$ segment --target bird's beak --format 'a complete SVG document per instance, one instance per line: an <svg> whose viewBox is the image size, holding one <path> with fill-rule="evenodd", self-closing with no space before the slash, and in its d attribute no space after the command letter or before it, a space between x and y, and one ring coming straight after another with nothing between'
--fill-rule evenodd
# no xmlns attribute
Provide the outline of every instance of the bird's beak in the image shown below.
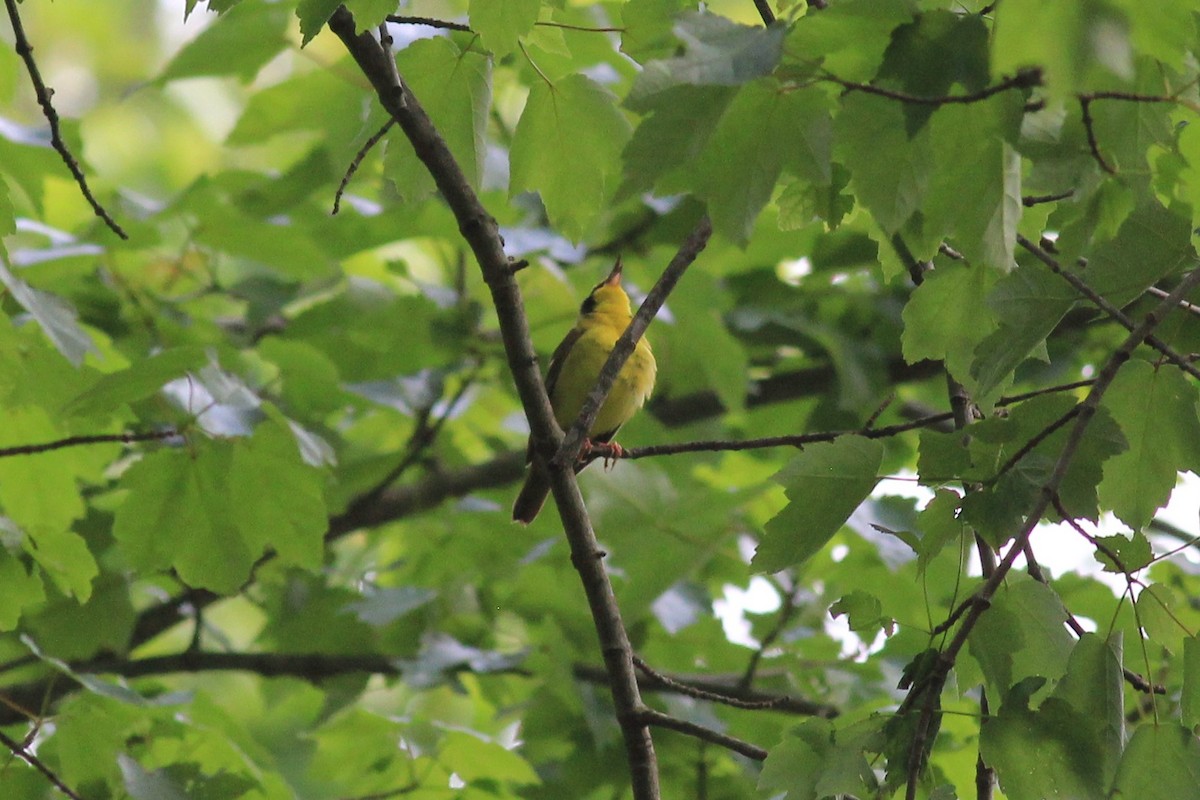
<svg viewBox="0 0 1200 800"><path fill-rule="evenodd" d="M622 272L622 263L620 257L618 257L616 262L610 273L603 283L603 285L612 286L619 286L621 282Z"/></svg>

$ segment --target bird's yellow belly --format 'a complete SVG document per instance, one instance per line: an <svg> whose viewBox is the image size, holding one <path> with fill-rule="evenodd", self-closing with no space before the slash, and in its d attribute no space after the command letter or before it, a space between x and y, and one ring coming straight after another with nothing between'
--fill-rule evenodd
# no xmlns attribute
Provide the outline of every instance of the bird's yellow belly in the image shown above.
<svg viewBox="0 0 1200 800"><path fill-rule="evenodd" d="M568 355L551 399L559 425L565 428L573 424L617 339L608 330L594 329L584 333L574 345ZM655 384L656 366L650 347L644 340L640 340L634 352L623 366L613 387L589 431L589 436L599 436L613 433L644 404Z"/></svg>

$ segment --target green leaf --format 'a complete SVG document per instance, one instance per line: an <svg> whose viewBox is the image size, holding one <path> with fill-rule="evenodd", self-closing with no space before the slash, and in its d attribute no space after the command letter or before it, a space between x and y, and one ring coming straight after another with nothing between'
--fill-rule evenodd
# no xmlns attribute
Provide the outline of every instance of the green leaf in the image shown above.
<svg viewBox="0 0 1200 800"><path fill-rule="evenodd" d="M621 6L622 31L621 36L621 51L641 64L645 64L652 60L665 58L674 54L678 44L673 32L676 19L684 8L696 6L694 0L630 0Z"/></svg>
<svg viewBox="0 0 1200 800"><path fill-rule="evenodd" d="M1183 656L1184 654L1183 685L1180 699L1181 707L1181 718L1184 725L1194 732L1200 724L1200 636L1194 635L1184 639Z"/></svg>
<svg viewBox="0 0 1200 800"><path fill-rule="evenodd" d="M636 109L651 96L678 85L734 86L748 82L772 72L780 58L785 30L781 25L767 28L739 25L724 17L713 14L686 13L679 18L673 32L683 45L684 53L679 57L648 63L637 77L627 99L630 106Z"/></svg>
<svg viewBox="0 0 1200 800"><path fill-rule="evenodd" d="M1153 551L1149 541L1143 533L1135 532L1131 536L1117 535L1096 537L1098 546L1093 556L1103 565L1104 571L1131 575L1151 564L1154 557Z"/></svg>
<svg viewBox="0 0 1200 800"><path fill-rule="evenodd" d="M1137 618L1147 637L1157 645L1173 653L1179 652L1187 632L1180 622L1181 603L1175 592L1168 585L1161 583L1153 583L1142 590L1136 601Z"/></svg>
<svg viewBox="0 0 1200 800"><path fill-rule="evenodd" d="M969 648L972 655L980 664L989 684L999 697L1005 695L1009 689L1027 678L1034 677L1056 680L1064 673L1074 642L1065 627L1066 611L1061 601L1051 588L1030 578L1013 577L1006 588L997 592L987 613L982 616L970 635Z"/></svg>
<svg viewBox="0 0 1200 800"><path fill-rule="evenodd" d="M864 635L869 641L877 631L884 630L890 634L894 628L894 620L883 616L882 604L878 598L869 593L857 590L844 596L830 606L830 616L834 618L845 615L851 630Z"/></svg>
<svg viewBox="0 0 1200 800"><path fill-rule="evenodd" d="M881 443L855 436L843 436L833 442L809 445L775 476L775 481L784 487L790 503L766 525L765 534L756 551L751 565L758 571L771 572L806 561L828 542L876 485L884 450Z"/></svg>
<svg viewBox="0 0 1200 800"><path fill-rule="evenodd" d="M961 499L956 493L943 489L936 492L934 497L918 515L922 535L920 539L918 552L920 568L922 572L946 545L960 541L966 532L965 524L958 517L958 510Z"/></svg>
<svg viewBox="0 0 1200 800"><path fill-rule="evenodd" d="M70 447L35 454L0 458L0 508L32 536L64 531L85 514L85 506L76 480L85 467L78 452ZM23 406L3 409L4 423L0 428L0 447L42 444L65 438L66 432L56 425L43 409Z"/></svg>
<svg viewBox="0 0 1200 800"><path fill-rule="evenodd" d="M506 0L499 2L492 0L470 0L469 17L471 27L480 37L484 46L490 50L498 57L505 55L517 48L519 39L528 34L537 20L541 5L541 0Z"/></svg>
<svg viewBox="0 0 1200 800"><path fill-rule="evenodd" d="M1016 140L1022 114L1023 98L1015 92L1008 92L983 103L967 105L955 104L938 109L931 121L931 141L936 153L956 153L956 159L940 160L931 177L928 196L923 206L925 233L943 232L974 267L991 267L1006 272L1012 270L1017 227L1023 211L1021 193L1021 158L1011 143Z"/></svg>
<svg viewBox="0 0 1200 800"><path fill-rule="evenodd" d="M991 49L993 74L1010 75L1022 68L1039 66L1044 69L1047 88L1055 96L1061 96L1078 89L1085 67L1093 57L1092 48L1100 45L1091 40L1091 23L1097 5L1091 2L1069 3L1044 3L1039 0L1017 0L996 11Z"/></svg>
<svg viewBox="0 0 1200 800"><path fill-rule="evenodd" d="M1156 724L1146 724L1138 727L1126 747L1113 784L1111 797L1132 798L1139 800L1197 800L1200 796L1200 742L1193 733L1172 722L1161 721Z"/></svg>
<svg viewBox="0 0 1200 800"><path fill-rule="evenodd" d="M484 741L466 732L450 732L446 736L439 751L439 760L465 780L471 783L485 779L514 785L534 785L542 783L533 767L519 754L496 743Z"/></svg>
<svg viewBox="0 0 1200 800"><path fill-rule="evenodd" d="M345 5L354 17L357 32L373 29L383 23L388 15L397 12L397 0L346 0Z"/></svg>
<svg viewBox="0 0 1200 800"><path fill-rule="evenodd" d="M44 599L44 591L42 582L36 571L28 571L24 565L4 548L0 548L0 631L11 631L16 627L24 609L39 603Z"/></svg>
<svg viewBox="0 0 1200 800"><path fill-rule="evenodd" d="M1135 531L1139 531L1152 520L1157 510L1166 503L1178 479L1178 472L1185 470L1200 471L1200 423L1196 410L1198 395L1195 387L1178 368L1166 364L1156 367L1148 362L1135 360L1122 366L1102 401L1122 430L1129 445L1128 450L1106 462L1099 493L1101 503Z"/></svg>
<svg viewBox="0 0 1200 800"><path fill-rule="evenodd" d="M1089 255L1087 267L1075 271L1088 285L1118 307L1122 307L1138 297L1149 287L1165 277L1180 271L1195 260L1188 218L1164 209L1155 201L1136 209L1121 226L1115 238L1099 246Z"/></svg>
<svg viewBox="0 0 1200 800"><path fill-rule="evenodd" d="M272 546L286 562L312 569L320 565L323 553L323 537L328 525L328 513L324 502L321 472L302 463L295 439L290 432L274 423L259 424L252 438L236 442L228 477L231 503L239 510L234 520L251 552L257 554Z"/></svg>
<svg viewBox="0 0 1200 800"><path fill-rule="evenodd" d="M163 351L143 360L136 361L128 368L104 376L92 386L65 405L62 414L69 416L101 416L117 410L123 405L139 400L158 392L167 383L183 375L189 371L198 369L208 364L208 358L203 350L197 347L185 347Z"/></svg>
<svg viewBox="0 0 1200 800"><path fill-rule="evenodd" d="M1053 694L1054 698L1060 699L1071 705L1087 722L1086 727L1075 732L1077 737L1088 739L1087 748L1098 755L1091 768L1101 773L1102 785L1109 785L1116 771L1125 740L1124 680L1122 669L1122 645L1119 633L1107 640L1091 633L1084 633L1075 645L1068 660L1066 673Z"/></svg>
<svg viewBox="0 0 1200 800"><path fill-rule="evenodd" d="M868 82L874 78L897 28L913 19L915 5L907 0L845 0L828 6L818 14L809 13L797 20L787 39L785 50L789 57L796 53L803 62L819 58L823 67L844 80Z"/></svg>
<svg viewBox="0 0 1200 800"><path fill-rule="evenodd" d="M620 196L630 196L651 189L661 177L692 164L704 149L730 104L738 94L736 87L678 86L660 93L638 109L651 115L642 120L634 132L623 153L624 182ZM675 186L680 183L681 174L676 173L670 185Z"/></svg>
<svg viewBox="0 0 1200 800"><path fill-rule="evenodd" d="M550 86L543 82L534 84L515 132L511 152L511 193L538 191L552 223L571 239L579 240L589 230L599 209L616 188L619 174L619 155L630 135L630 125L615 106L613 95L584 75L571 75Z"/></svg>
<svg viewBox="0 0 1200 800"><path fill-rule="evenodd" d="M1043 345L1045 340L1075 303L1077 296L1068 284L1056 275L1036 265L1022 266L999 282L988 297L988 304L999 320L1000 327L980 342L975 351L975 358L971 366L971 375L975 380L974 393L980 397L988 396L1002 386L1012 371Z"/></svg>
<svg viewBox="0 0 1200 800"><path fill-rule="evenodd" d="M160 450L143 458L125 473L120 484L129 491L114 520L113 534L131 566L144 572L174 567L187 584L225 593L235 593L249 575L252 565L261 551L250 550L236 521L241 511L229 505L229 476L233 446L230 442L200 441L192 445L193 452L181 450Z"/></svg>
<svg viewBox="0 0 1200 800"><path fill-rule="evenodd" d="M911 135L907 133L902 105L890 99L856 92L844 98L834 124L834 155L850 169L852 187L856 197L887 233L896 233L925 201L931 175L937 162L928 129L923 128Z"/></svg>
<svg viewBox="0 0 1200 800"><path fill-rule="evenodd" d="M716 230L739 242L746 241L760 212L770 199L782 170L788 168L816 182L828 184L830 177L830 119L824 95L815 91L783 91L768 79L747 84L729 105L697 161L687 166L698 196L706 201ZM789 141L789 147L780 147L780 141Z"/></svg>
<svg viewBox="0 0 1200 800"><path fill-rule="evenodd" d="M1032 678L1014 687L1005 697L1000 713L991 717L981 730L979 752L985 763L996 770L1001 790L1009 800L1042 800L1047 797L1097 798L1105 795L1101 771L1095 768L1101 757L1095 737L1091 735L1092 721L1065 701L1052 696L1035 709L1029 708L1029 698L1038 679Z"/></svg>
<svg viewBox="0 0 1200 800"><path fill-rule="evenodd" d="M299 0L296 10L296 15L299 19L302 36L302 47L320 32L334 12L341 4L341 0Z"/></svg>
<svg viewBox="0 0 1200 800"><path fill-rule="evenodd" d="M967 379L975 348L995 327L995 316L985 301L997 278L995 271L950 264L940 267L926 274L925 281L914 290L903 312L904 329L902 345L905 360L911 364L925 359L944 360L952 375L961 380Z"/></svg>
<svg viewBox="0 0 1200 800"><path fill-rule="evenodd" d="M809 800L842 795L869 796L876 787L869 764L864 756L865 742L873 736L878 725L874 719L845 730L835 730L833 724L826 720L813 719L793 728L782 742L770 750L758 780L759 790L783 790L790 800Z"/></svg>
<svg viewBox="0 0 1200 800"><path fill-rule="evenodd" d="M284 4L246 3L237 6L222 14L174 56L155 81L160 84L176 80L198 77L234 76L244 83L250 82L263 66L287 46L286 30L288 19L287 9Z"/></svg>
<svg viewBox="0 0 1200 800"><path fill-rule="evenodd" d="M477 189L481 180L486 147L484 137L489 109L491 72L489 59L477 52L462 51L449 39L440 37L416 41L396 55L398 68L442 135L470 183ZM435 187L427 167L417 158L407 138L394 128L389 137L385 173L392 181L401 197L415 200L433 192ZM506 5L501 3L489 3L496 6Z"/></svg>
<svg viewBox="0 0 1200 800"><path fill-rule="evenodd" d="M37 562L43 573L50 578L61 592L76 598L81 602L87 602L92 592L92 582L99 572L96 562L83 538L73 531L51 527L31 527L26 542L26 552Z"/></svg>
<svg viewBox="0 0 1200 800"><path fill-rule="evenodd" d="M50 293L33 288L11 272L3 251L0 251L0 281L12 296L31 316L62 355L76 366L80 365L86 355L96 349L91 337L79 324L75 310L64 300Z"/></svg>

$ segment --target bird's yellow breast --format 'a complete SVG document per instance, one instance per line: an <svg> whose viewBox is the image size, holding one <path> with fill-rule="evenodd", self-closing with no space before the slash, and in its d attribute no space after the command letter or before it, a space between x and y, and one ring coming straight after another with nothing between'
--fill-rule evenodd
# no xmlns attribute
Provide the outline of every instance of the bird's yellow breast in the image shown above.
<svg viewBox="0 0 1200 800"><path fill-rule="evenodd" d="M630 318L627 310L624 314L595 313L577 323L582 332L565 357L551 399L557 421L564 428L573 423L616 342L627 326ZM643 337L625 363L589 431L591 438L611 435L643 405L653 389L656 375L656 365L649 343Z"/></svg>

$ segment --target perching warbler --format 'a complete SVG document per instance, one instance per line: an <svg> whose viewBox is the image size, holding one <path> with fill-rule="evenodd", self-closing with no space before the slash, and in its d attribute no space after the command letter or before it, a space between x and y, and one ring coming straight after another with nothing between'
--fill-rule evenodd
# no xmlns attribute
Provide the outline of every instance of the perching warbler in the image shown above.
<svg viewBox="0 0 1200 800"><path fill-rule="evenodd" d="M630 300L621 286L622 265L619 258L609 276L595 287L583 302L577 322L552 355L546 379L546 387L557 423L565 429L575 421L608 356L632 319ZM594 443L607 443L645 402L655 385L656 363L649 344L643 336L623 366L589 430L589 440ZM513 519L526 524L532 522L541 509L550 490L549 474L544 464L534 457L530 440L530 468L524 485L514 504Z"/></svg>

